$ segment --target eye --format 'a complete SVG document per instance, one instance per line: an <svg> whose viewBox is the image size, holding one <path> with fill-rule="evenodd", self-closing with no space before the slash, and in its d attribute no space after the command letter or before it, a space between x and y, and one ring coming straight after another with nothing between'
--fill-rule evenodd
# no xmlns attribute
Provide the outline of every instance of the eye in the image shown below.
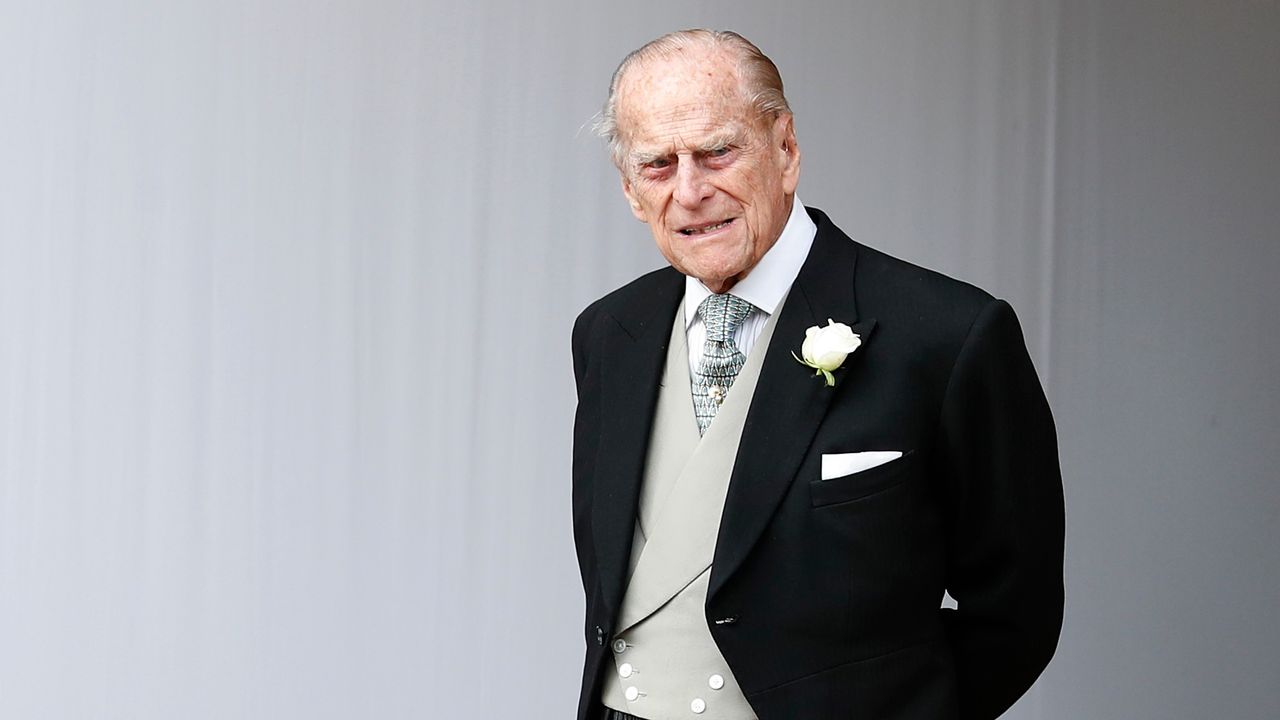
<svg viewBox="0 0 1280 720"><path fill-rule="evenodd" d="M731 148L727 145L714 148L707 152L707 156L713 158L722 157L728 154Z"/></svg>
<svg viewBox="0 0 1280 720"><path fill-rule="evenodd" d="M662 157L664 158L656 158L646 163L646 167L654 169L662 169L667 167L671 164L669 158Z"/></svg>

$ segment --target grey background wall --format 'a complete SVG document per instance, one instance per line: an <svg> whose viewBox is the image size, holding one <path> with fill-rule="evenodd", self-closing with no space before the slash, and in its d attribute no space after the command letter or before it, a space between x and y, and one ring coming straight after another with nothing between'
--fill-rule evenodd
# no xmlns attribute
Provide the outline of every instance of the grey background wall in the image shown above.
<svg viewBox="0 0 1280 720"><path fill-rule="evenodd" d="M699 25L737 28L775 57L788 83L805 159L800 194L864 242L977 283L1014 302L1058 418L1068 505L1067 618L1058 658L1009 718L1268 718L1280 715L1280 495L1278 285L1280 263L1280 6L1273 2L987 0L686 4L343 2L6 2L0 9L0 716L7 718L487 718L516 705L541 718L568 718L577 695L581 601L569 530L568 452L572 397L567 331L578 308L661 261L642 226L630 218L599 144L584 130L624 52L667 29Z"/></svg>

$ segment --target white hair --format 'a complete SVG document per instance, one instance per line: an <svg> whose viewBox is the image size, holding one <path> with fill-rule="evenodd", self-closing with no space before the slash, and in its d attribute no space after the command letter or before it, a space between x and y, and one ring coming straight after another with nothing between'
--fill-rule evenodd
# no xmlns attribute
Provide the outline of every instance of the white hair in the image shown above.
<svg viewBox="0 0 1280 720"><path fill-rule="evenodd" d="M593 126L595 133L607 141L612 161L622 169L625 152L617 123L617 91L625 74L634 66L654 58L669 58L690 48L697 47L712 50L726 49L736 55L738 73L749 95L748 99L755 107L762 117L775 117L780 113L791 113L790 108L784 94L781 76L775 64L754 44L732 31L690 29L669 33L649 42L628 54L622 61L612 76L606 101Z"/></svg>

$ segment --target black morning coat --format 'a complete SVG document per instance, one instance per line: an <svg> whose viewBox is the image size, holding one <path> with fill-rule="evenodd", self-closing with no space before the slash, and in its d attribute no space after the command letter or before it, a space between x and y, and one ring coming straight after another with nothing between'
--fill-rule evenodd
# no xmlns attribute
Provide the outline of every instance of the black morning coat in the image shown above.
<svg viewBox="0 0 1280 720"><path fill-rule="evenodd" d="M834 719L971 720L996 718L1030 687L1056 650L1063 614L1064 503L1053 420L1012 307L969 285L886 255L849 239L821 211L809 209L818 233L779 316L745 424L721 520L705 609L709 631L760 720ZM586 657L577 718L599 718L602 673L612 671L609 639L623 598L644 462L671 323L684 292L684 276L670 267L649 273L593 303L576 319L572 348L578 400L574 429L572 499L575 542L586 599ZM833 388L795 359L808 326L827 324L829 318L852 326L863 342L836 373ZM819 478L823 453L900 450L902 457L866 471L825 481ZM944 589L957 601L958 609L939 609Z"/></svg>

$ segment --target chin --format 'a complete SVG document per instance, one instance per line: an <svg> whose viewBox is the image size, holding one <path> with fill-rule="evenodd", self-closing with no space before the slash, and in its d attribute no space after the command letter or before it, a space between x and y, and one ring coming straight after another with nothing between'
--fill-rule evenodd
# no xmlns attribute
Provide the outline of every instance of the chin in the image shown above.
<svg viewBox="0 0 1280 720"><path fill-rule="evenodd" d="M741 277L746 271L746 269L737 268L733 269L726 269L721 267L709 268L695 266L683 274L694 276L711 289L718 285Z"/></svg>
<svg viewBox="0 0 1280 720"><path fill-rule="evenodd" d="M684 266L695 272L687 273L700 278L718 278L725 279L734 277L743 273L752 266L750 254L734 247L733 251L727 252L695 254L691 257L686 255Z"/></svg>

